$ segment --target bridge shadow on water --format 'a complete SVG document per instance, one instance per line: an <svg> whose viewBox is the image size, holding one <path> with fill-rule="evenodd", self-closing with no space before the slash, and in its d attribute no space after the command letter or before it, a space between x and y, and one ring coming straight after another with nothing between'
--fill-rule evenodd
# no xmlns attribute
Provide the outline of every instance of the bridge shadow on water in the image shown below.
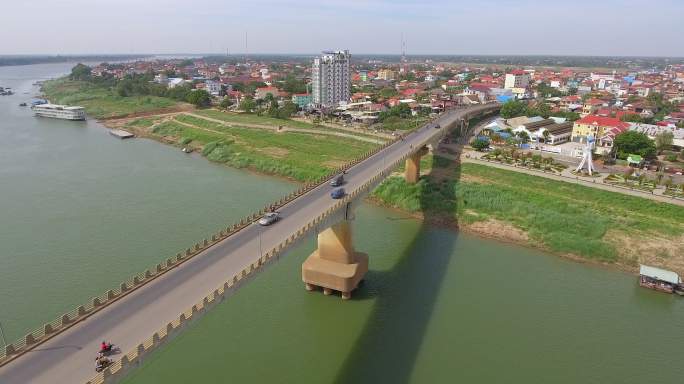
<svg viewBox="0 0 684 384"><path fill-rule="evenodd" d="M392 269L385 271L370 270L363 285L354 294L354 299L363 299L372 298L376 301L364 328L338 373L335 382L339 384L356 383L408 383L435 307L448 266L455 247L458 234L446 236L433 229L436 224L453 228L457 225L455 218L447 218L434 211L434 194L430 198L429 185L425 183L421 195L421 207L425 218L415 238ZM433 168L427 176L438 182L445 170ZM442 191L442 198L456 200L454 189L442 188L448 190L446 196ZM450 170L450 178L460 179L460 166Z"/></svg>

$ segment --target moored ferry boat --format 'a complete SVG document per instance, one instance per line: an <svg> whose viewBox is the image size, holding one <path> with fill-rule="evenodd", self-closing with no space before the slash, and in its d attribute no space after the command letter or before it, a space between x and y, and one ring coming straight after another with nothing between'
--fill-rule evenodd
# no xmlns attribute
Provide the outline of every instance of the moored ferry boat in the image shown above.
<svg viewBox="0 0 684 384"><path fill-rule="evenodd" d="M640 265L640 270L639 285L642 287L647 288L666 293L676 293L679 295L684 295L684 285L679 275L675 272L644 265Z"/></svg>
<svg viewBox="0 0 684 384"><path fill-rule="evenodd" d="M69 106L53 104L41 104L32 106L35 116L71 120L86 120L85 108L77 106Z"/></svg>

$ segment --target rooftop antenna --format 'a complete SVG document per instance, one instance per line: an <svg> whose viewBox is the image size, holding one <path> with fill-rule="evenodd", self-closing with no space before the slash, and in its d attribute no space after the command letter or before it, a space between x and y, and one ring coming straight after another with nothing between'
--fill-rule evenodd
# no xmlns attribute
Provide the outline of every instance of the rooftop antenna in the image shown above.
<svg viewBox="0 0 684 384"><path fill-rule="evenodd" d="M248 46L247 31L245 31L245 63L248 63L249 61L249 53Z"/></svg>
<svg viewBox="0 0 684 384"><path fill-rule="evenodd" d="M407 73L407 68L406 49L406 45L403 32L401 34L401 72Z"/></svg>

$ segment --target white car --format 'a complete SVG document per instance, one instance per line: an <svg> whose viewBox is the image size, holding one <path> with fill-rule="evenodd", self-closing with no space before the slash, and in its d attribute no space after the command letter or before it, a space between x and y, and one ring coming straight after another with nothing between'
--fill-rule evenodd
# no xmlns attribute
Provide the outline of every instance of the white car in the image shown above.
<svg viewBox="0 0 684 384"><path fill-rule="evenodd" d="M270 212L265 214L262 218L258 220L258 224L262 225L263 226L268 226L276 222L280 219L280 216L278 212Z"/></svg>

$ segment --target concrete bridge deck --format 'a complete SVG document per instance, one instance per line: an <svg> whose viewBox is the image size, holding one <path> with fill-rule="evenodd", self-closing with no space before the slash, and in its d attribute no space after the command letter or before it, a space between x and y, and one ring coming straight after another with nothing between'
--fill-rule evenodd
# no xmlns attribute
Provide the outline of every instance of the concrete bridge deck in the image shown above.
<svg viewBox="0 0 684 384"><path fill-rule="evenodd" d="M94 375L94 358L102 340L112 341L125 353L150 336L225 282L227 278L238 273L261 257L260 249L265 252L281 244L297 230L334 205L335 201L330 196L331 187L324 184L289 203L280 210L284 219L268 228L253 224L238 232L170 271L50 339L0 368L0 384L84 383ZM474 108L451 110L435 120L442 128L437 130L429 124L410 134L405 139L388 147L348 170L345 188L348 192L354 191L375 176L385 171L396 161L444 135L446 127L458 123L467 113L472 115L492 106L480 106Z"/></svg>

